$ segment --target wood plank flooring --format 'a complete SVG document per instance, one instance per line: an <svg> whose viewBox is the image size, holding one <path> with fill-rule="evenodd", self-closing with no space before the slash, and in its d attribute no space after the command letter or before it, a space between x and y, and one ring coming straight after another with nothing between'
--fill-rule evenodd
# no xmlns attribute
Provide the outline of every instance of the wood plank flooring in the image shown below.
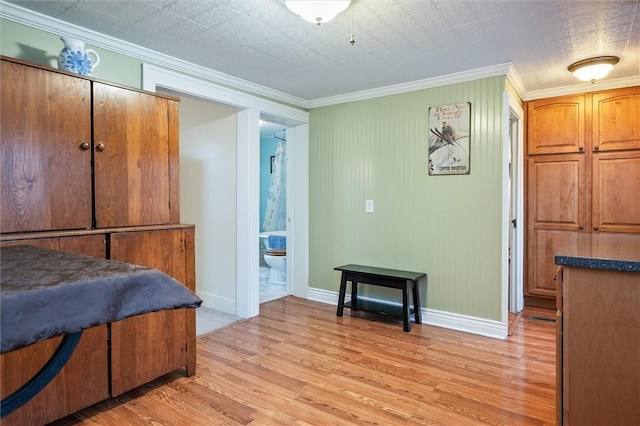
<svg viewBox="0 0 640 426"><path fill-rule="evenodd" d="M187 378L176 372L130 392L91 407L59 421L54 425L414 425L553 425L555 421L555 323L531 319L531 315L553 317L553 312L525 313L507 341L503 341L430 326L413 324L410 333L403 333L401 320L372 321L346 309L344 317L336 317L334 306L290 297L262 304L258 317L236 323L198 338L196 375Z"/></svg>

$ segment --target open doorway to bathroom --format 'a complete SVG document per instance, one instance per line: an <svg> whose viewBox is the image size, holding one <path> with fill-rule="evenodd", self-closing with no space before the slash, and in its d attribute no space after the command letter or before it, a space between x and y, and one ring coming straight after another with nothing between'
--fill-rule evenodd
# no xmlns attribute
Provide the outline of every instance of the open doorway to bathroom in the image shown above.
<svg viewBox="0 0 640 426"><path fill-rule="evenodd" d="M287 279L287 254L286 250L287 220L287 183L286 179L287 141L286 126L261 120L260 125L260 192L259 251L260 303L280 298L290 294Z"/></svg>

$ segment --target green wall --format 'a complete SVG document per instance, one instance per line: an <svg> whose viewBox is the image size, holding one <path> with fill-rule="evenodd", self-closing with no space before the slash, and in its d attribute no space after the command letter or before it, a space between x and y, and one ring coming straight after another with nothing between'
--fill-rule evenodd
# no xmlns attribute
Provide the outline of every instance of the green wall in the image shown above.
<svg viewBox="0 0 640 426"><path fill-rule="evenodd" d="M4 19L0 19L0 51L2 55L20 59L39 64L57 68L57 56L64 46L59 37L65 34L57 35ZM100 55L101 61L92 74L92 77L134 88L142 88L142 74L141 61L127 56L86 44L88 48L92 48Z"/></svg>
<svg viewBox="0 0 640 426"><path fill-rule="evenodd" d="M339 274L333 268L343 264L354 263L428 273L427 308L496 320L501 320L501 265L502 141L501 118L505 77L494 77L481 80L364 101L313 109L310 116L310 220L309 287L337 291L339 287ZM433 106L471 102L471 175L445 176L429 176L427 168L428 109ZM365 285L371 297L401 298L394 292ZM366 199L374 200L374 213L365 213Z"/></svg>

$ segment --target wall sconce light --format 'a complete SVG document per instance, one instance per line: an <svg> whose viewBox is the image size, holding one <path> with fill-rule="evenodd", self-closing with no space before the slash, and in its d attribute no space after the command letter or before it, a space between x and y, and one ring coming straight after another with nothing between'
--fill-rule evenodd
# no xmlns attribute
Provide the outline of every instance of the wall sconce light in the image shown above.
<svg viewBox="0 0 640 426"><path fill-rule="evenodd" d="M288 9L297 14L307 21L319 25L328 22L340 13L349 7L351 0L285 0L285 4Z"/></svg>
<svg viewBox="0 0 640 426"><path fill-rule="evenodd" d="M615 56L600 56L579 61L572 64L567 68L569 72L572 72L574 76L583 81L590 81L593 83L597 80L606 76L613 68L615 64L619 63L620 58Z"/></svg>

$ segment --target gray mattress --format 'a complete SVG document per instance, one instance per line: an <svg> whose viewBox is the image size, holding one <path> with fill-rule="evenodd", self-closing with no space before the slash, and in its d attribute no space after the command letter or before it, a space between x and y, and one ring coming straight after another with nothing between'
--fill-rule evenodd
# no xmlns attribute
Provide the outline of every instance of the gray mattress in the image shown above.
<svg viewBox="0 0 640 426"><path fill-rule="evenodd" d="M194 293L174 279L155 269L126 263L50 250L26 245L0 248L1 319L1 354L55 336L73 333L92 326L117 321L134 315L168 309L199 307L202 302Z"/></svg>

